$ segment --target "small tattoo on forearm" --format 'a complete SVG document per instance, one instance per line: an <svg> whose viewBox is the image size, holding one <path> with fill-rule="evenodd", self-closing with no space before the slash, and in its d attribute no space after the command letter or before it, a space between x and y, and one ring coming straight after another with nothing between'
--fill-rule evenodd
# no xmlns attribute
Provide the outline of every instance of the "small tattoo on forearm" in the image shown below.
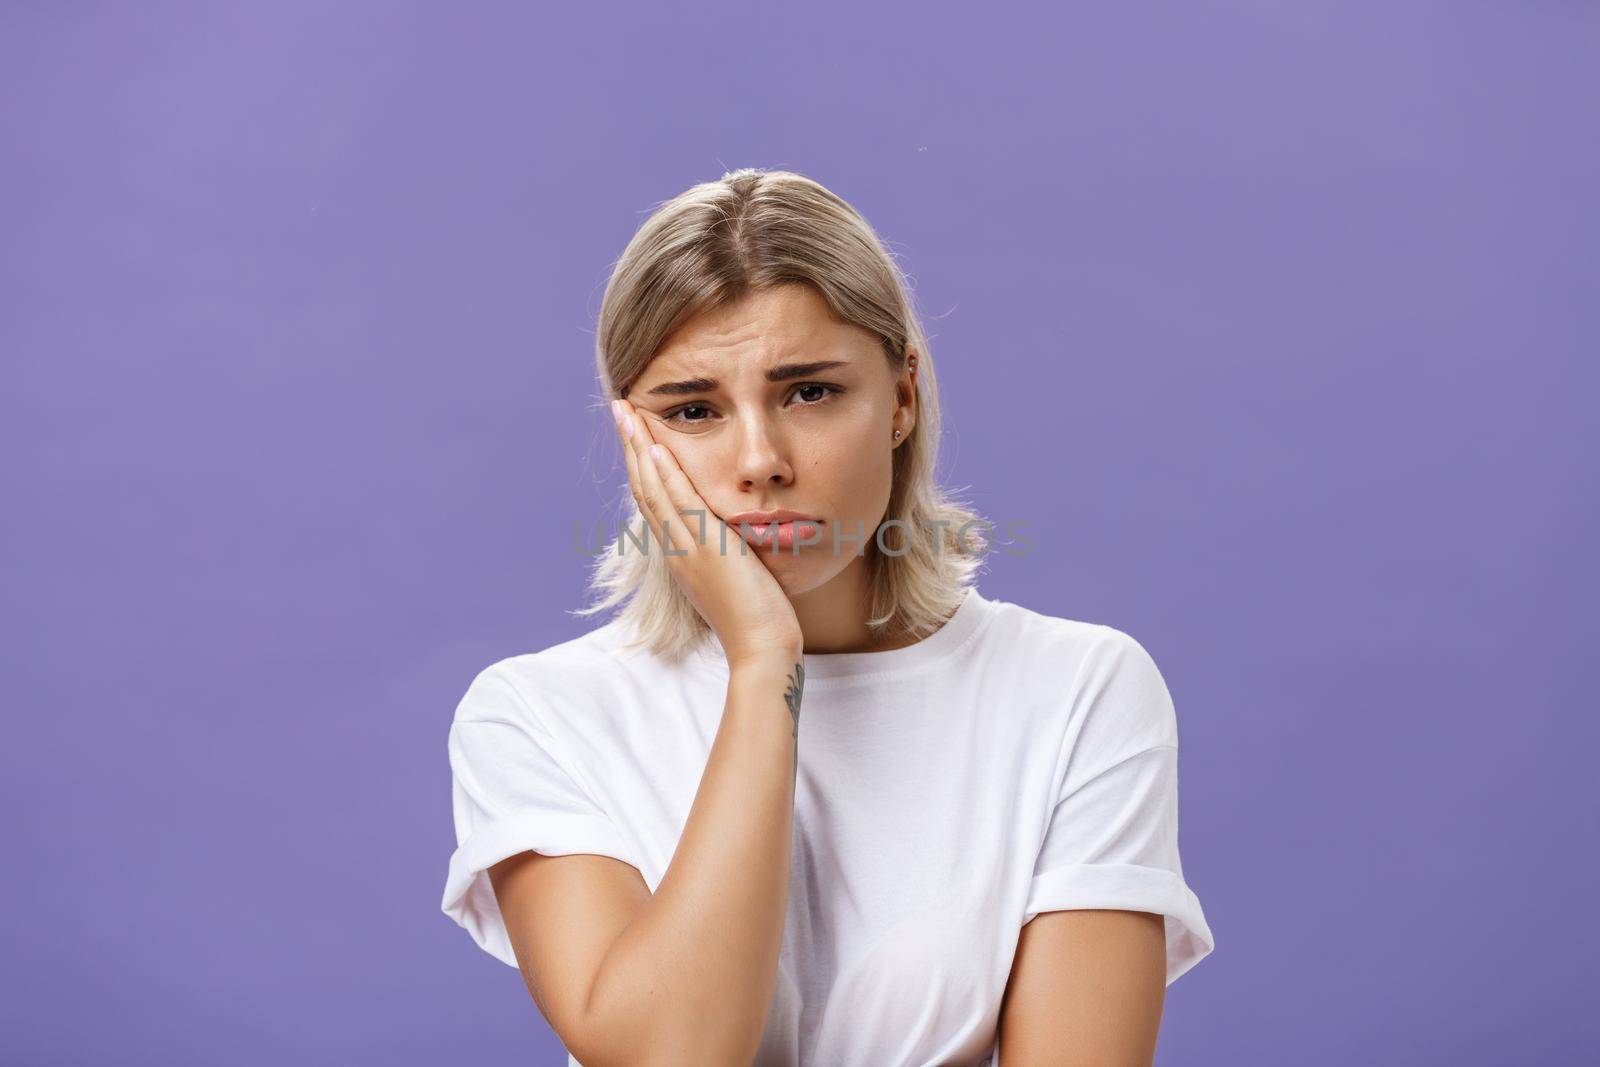
<svg viewBox="0 0 1600 1067"><path fill-rule="evenodd" d="M784 698L793 720L793 735L797 741L798 723L804 680L804 670L803 661L797 661L794 670L794 677L790 679L789 686L785 694Z"/></svg>

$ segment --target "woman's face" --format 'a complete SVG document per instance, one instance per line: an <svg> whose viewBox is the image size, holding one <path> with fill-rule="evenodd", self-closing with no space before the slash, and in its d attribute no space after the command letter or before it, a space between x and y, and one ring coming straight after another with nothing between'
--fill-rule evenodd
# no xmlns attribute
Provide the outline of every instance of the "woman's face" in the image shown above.
<svg viewBox="0 0 1600 1067"><path fill-rule="evenodd" d="M737 516L747 512L786 509L819 521L812 543L793 548L752 541L747 550L760 557L791 597L825 584L859 557L885 515L891 487L894 428L907 440L915 417L908 381L894 371L874 334L834 319L823 297L808 284L790 284L756 293L736 305L694 317L671 336L629 390L627 399L647 422L652 437L670 450L710 509L731 526L726 552L740 552ZM902 531L887 540L898 547ZM698 522L687 515L694 536Z"/></svg>

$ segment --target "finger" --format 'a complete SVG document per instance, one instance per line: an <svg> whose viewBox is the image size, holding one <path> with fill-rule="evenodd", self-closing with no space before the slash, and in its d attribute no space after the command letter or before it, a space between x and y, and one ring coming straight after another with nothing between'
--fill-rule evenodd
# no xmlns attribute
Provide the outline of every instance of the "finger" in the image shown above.
<svg viewBox="0 0 1600 1067"><path fill-rule="evenodd" d="M635 458L641 486L655 521L655 528L659 536L664 525L672 531L672 550L676 553L687 547L684 542L694 538L684 536L693 533L675 507L664 484L660 469L648 450L655 442L648 425L648 417L642 417L635 408L631 413L634 417L636 428L631 442L636 454Z"/></svg>
<svg viewBox="0 0 1600 1067"><path fill-rule="evenodd" d="M664 529L678 531L671 548L674 555L681 553L684 548L683 521L672 508L653 461L645 450L653 443L646 416L624 399L618 401L623 413L631 422L633 430L625 445L635 486L636 499L653 535L660 542Z"/></svg>
<svg viewBox="0 0 1600 1067"><path fill-rule="evenodd" d="M716 519L667 445L658 442L646 448L643 463L654 466L667 500L692 537L700 543L705 543L709 535L708 526ZM659 450L659 456L652 456L652 449Z"/></svg>
<svg viewBox="0 0 1600 1067"><path fill-rule="evenodd" d="M640 463L638 454L629 436L629 428L625 423L632 416L631 407L626 400L615 400L613 408L629 480L630 491L641 515L647 523L647 528L656 524L645 497L640 477ZM638 419L632 418L632 430L637 433Z"/></svg>

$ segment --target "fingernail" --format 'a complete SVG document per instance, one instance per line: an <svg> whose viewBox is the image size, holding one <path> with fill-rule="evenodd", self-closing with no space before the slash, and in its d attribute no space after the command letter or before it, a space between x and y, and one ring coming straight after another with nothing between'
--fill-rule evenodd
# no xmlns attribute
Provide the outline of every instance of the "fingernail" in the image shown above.
<svg viewBox="0 0 1600 1067"><path fill-rule="evenodd" d="M647 449L652 458L659 463L663 460L663 453L660 444L653 444Z"/></svg>
<svg viewBox="0 0 1600 1067"><path fill-rule="evenodd" d="M612 399L611 407L615 421L625 436L630 439L633 435L633 427L631 418L625 412L620 399Z"/></svg>

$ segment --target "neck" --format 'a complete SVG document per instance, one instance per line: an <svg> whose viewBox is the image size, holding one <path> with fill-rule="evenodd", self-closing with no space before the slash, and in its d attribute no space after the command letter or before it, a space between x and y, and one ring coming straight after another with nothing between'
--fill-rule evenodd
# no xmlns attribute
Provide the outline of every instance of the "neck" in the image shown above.
<svg viewBox="0 0 1600 1067"><path fill-rule="evenodd" d="M904 646L914 642L903 638L890 641L876 640L866 625L867 583L866 559L864 555L854 557L843 571L823 585L790 598L804 637L804 651L809 654L849 653L885 651Z"/></svg>

